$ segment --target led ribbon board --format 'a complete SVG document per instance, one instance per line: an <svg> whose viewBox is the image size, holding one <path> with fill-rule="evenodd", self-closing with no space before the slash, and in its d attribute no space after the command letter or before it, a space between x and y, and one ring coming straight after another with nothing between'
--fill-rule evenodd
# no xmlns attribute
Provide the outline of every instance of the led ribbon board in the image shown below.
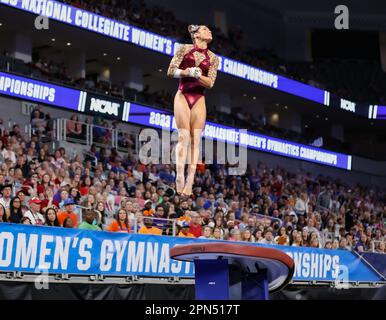
<svg viewBox="0 0 386 320"><path fill-rule="evenodd" d="M228 143L239 144L248 148L256 150L293 158L343 169L351 170L352 156L325 150L301 144L267 136L252 132L244 132L240 129L214 123L207 121L204 130L204 137ZM173 115L167 112L144 106L133 103L130 103L130 112L127 121L148 127L152 127L162 129L173 130L177 129Z"/></svg>
<svg viewBox="0 0 386 320"><path fill-rule="evenodd" d="M68 109L98 116L160 129L175 130L176 126L174 116L168 112L150 107L128 102L121 99L89 93L23 77L0 72L0 94ZM204 136L211 139L228 143L239 144L248 148L288 157L343 169L351 170L351 156L308 146L251 132L245 132L241 129L222 125L207 121L204 132Z"/></svg>
<svg viewBox="0 0 386 320"><path fill-rule="evenodd" d="M80 99L80 91L48 83L27 78L0 72L0 94L11 96L17 98L23 99L73 110L78 110Z"/></svg>

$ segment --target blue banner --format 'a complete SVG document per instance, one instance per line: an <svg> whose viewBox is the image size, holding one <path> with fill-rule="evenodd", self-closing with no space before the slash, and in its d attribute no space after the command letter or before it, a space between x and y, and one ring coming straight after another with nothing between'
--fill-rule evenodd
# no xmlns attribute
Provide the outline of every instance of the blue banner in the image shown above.
<svg viewBox="0 0 386 320"><path fill-rule="evenodd" d="M169 251L173 246L190 243L205 242L212 240L179 238L175 237L91 231L75 229L70 229L0 223L0 271L18 271L32 273L40 273L44 271L54 274L59 273L85 275L96 274L121 276L136 275L155 277L171 277L175 276L190 278L194 277L194 264L170 259ZM372 282L381 281L382 277L378 274L368 265L354 254L348 251L316 249L281 246L270 246L283 251L292 257L295 262L295 269L294 280L312 281L335 281L344 273L346 281ZM244 243L251 245L260 245L252 243Z"/></svg>
<svg viewBox="0 0 386 320"><path fill-rule="evenodd" d="M65 108L73 110L78 110L78 107L80 99L80 91L64 87L55 85L45 82L35 80L6 73L0 72L0 94L2 94L18 98Z"/></svg>
<svg viewBox="0 0 386 320"><path fill-rule="evenodd" d="M203 136L217 141L235 144L239 144L247 148L305 161L311 162L343 169L351 170L352 162L352 156L305 145L252 132L246 132L240 129L207 121L205 125ZM134 103L130 103L130 110L128 122L139 124L147 127L160 128L170 130L177 130L174 116L166 111L140 105Z"/></svg>

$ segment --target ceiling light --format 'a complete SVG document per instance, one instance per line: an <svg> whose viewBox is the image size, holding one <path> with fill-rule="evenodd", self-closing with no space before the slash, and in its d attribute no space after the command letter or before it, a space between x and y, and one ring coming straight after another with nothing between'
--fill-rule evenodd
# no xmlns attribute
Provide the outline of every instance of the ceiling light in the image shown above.
<svg viewBox="0 0 386 320"><path fill-rule="evenodd" d="M119 57L117 57L118 62L120 60L122 59Z"/></svg>
<svg viewBox="0 0 386 320"><path fill-rule="evenodd" d="M67 46L71 46L71 43L69 42L68 41Z"/></svg>
<svg viewBox="0 0 386 320"><path fill-rule="evenodd" d="M328 121L328 117L326 117L325 120Z"/></svg>
<svg viewBox="0 0 386 320"><path fill-rule="evenodd" d="M253 100L256 100L256 96L255 97L254 95Z"/></svg>
<svg viewBox="0 0 386 320"><path fill-rule="evenodd" d="M103 56L107 56L107 53L103 53Z"/></svg>
<svg viewBox="0 0 386 320"><path fill-rule="evenodd" d="M51 41L54 42L57 40L54 38L52 38Z"/></svg>

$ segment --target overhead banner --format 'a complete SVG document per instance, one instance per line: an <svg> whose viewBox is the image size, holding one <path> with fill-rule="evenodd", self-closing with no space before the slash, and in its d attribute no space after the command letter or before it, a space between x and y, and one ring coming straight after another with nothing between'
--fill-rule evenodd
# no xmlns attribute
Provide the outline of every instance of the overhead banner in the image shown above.
<svg viewBox="0 0 386 320"><path fill-rule="evenodd" d="M89 275L94 274L121 276L136 275L154 277L181 277L190 278L194 277L194 264L170 259L169 252L172 247L183 244L212 241L208 240L180 238L176 237L90 231L85 230L0 223L0 271L17 271L31 273L38 273L47 272L51 274L61 273L79 275ZM295 263L294 280L305 281L333 281L360 282L377 282L385 280L368 265L354 254L348 251L303 248L283 246L270 246L283 251L294 259ZM250 243L248 245L259 245Z"/></svg>

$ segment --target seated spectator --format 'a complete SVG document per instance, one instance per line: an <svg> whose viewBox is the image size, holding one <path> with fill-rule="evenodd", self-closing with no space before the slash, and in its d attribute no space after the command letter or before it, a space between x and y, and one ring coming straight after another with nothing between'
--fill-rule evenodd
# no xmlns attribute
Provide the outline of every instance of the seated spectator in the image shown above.
<svg viewBox="0 0 386 320"><path fill-rule="evenodd" d="M223 238L223 232L222 228L218 227L215 227L213 230L213 239L218 240L222 240Z"/></svg>
<svg viewBox="0 0 386 320"><path fill-rule="evenodd" d="M213 238L213 234L212 234L213 232L211 227L209 226L204 226L202 230L202 235L198 238L203 239L211 239Z"/></svg>
<svg viewBox="0 0 386 320"><path fill-rule="evenodd" d="M41 113L39 110L35 109L32 114L32 115L31 123L32 129L36 134L41 135L46 133L47 122L46 121L44 118L44 114L43 113L43 118L41 118Z"/></svg>
<svg viewBox="0 0 386 320"><path fill-rule="evenodd" d="M332 245L331 249L337 250L338 248L339 250L339 241L338 239L334 239L332 243Z"/></svg>
<svg viewBox="0 0 386 320"><path fill-rule="evenodd" d="M241 233L241 241L251 242L255 242L255 240L251 232L247 227L246 229L244 229Z"/></svg>
<svg viewBox="0 0 386 320"><path fill-rule="evenodd" d="M26 212L24 216L28 218L30 221L32 225L44 225L45 221L44 217L40 212L41 201L38 197L34 197L29 200L29 205L30 209Z"/></svg>
<svg viewBox="0 0 386 320"><path fill-rule="evenodd" d="M31 220L27 217L23 217L20 222L20 224L32 225L31 224Z"/></svg>
<svg viewBox="0 0 386 320"><path fill-rule="evenodd" d="M195 212L192 212L191 216L191 220L189 230L189 232L195 236L197 238L201 237L202 231L201 218L199 214Z"/></svg>
<svg viewBox="0 0 386 320"><path fill-rule="evenodd" d="M72 217L67 217L63 222L63 228L74 228L74 223L72 219L70 218Z"/></svg>
<svg viewBox="0 0 386 320"><path fill-rule="evenodd" d="M21 219L23 218L23 214L22 210L21 201L19 197L13 197L10 203L10 211L9 222L14 223L21 223Z"/></svg>
<svg viewBox="0 0 386 320"><path fill-rule="evenodd" d="M0 191L2 196L0 199L0 203L5 209L7 213L8 211L7 217L9 214L11 200L12 188L12 184L6 184L1 186L0 187Z"/></svg>
<svg viewBox="0 0 386 320"><path fill-rule="evenodd" d="M327 249L332 249L332 242L328 240L329 241L326 241L324 248Z"/></svg>
<svg viewBox="0 0 386 320"><path fill-rule="evenodd" d="M78 115L74 114L73 114L70 119L66 121L66 135L71 138L80 139L82 135L82 125L79 121Z"/></svg>
<svg viewBox="0 0 386 320"><path fill-rule="evenodd" d="M69 198L64 201L64 210L60 210L58 213L58 220L61 226L62 225L63 225L65 219L69 217L70 217L73 223L75 229L76 228L78 227L78 218L76 214L73 209L74 204L74 200L71 198Z"/></svg>
<svg viewBox="0 0 386 320"><path fill-rule="evenodd" d="M52 208L47 208L45 212L45 224L46 226L59 227L61 226L58 219L57 215L57 211L54 208L50 207Z"/></svg>
<svg viewBox="0 0 386 320"><path fill-rule="evenodd" d="M382 241L377 245L376 250L375 252L379 253L386 254L386 243L383 241Z"/></svg>
<svg viewBox="0 0 386 320"><path fill-rule="evenodd" d="M147 234L158 235L162 235L162 230L153 226L153 219L149 217L145 217L143 220L144 224L144 226L139 229L138 233L141 234Z"/></svg>
<svg viewBox="0 0 386 320"><path fill-rule="evenodd" d="M115 217L115 218L108 227L106 231L117 232L130 233L131 229L127 213L124 209L120 209Z"/></svg>
<svg viewBox="0 0 386 320"><path fill-rule="evenodd" d="M279 245L289 245L289 238L287 234L287 231L285 227L280 227L278 234L274 239L275 243L277 243Z"/></svg>
<svg viewBox="0 0 386 320"><path fill-rule="evenodd" d="M268 230L264 233L264 238L258 243L265 244L275 244L273 238L273 236L272 231Z"/></svg>
<svg viewBox="0 0 386 320"><path fill-rule="evenodd" d="M178 237L183 237L196 238L194 237L196 236L189 232L190 228L190 226L189 222L183 222L179 233L178 232Z"/></svg>
<svg viewBox="0 0 386 320"><path fill-rule="evenodd" d="M230 236L228 238L229 241L242 241L241 232L245 232L243 231L239 232L241 231L238 229L232 229L230 232ZM244 230L246 230L245 228Z"/></svg>
<svg viewBox="0 0 386 320"><path fill-rule="evenodd" d="M295 236L294 243L293 241L292 246L298 247L302 247L303 245L303 238L301 233L297 233Z"/></svg>
<svg viewBox="0 0 386 320"><path fill-rule="evenodd" d="M94 224L95 216L96 216L94 210L88 209L85 212L84 217L84 221L80 224L78 228L80 229L87 230L100 231L102 230L99 226ZM74 224L75 226L75 223Z"/></svg>

